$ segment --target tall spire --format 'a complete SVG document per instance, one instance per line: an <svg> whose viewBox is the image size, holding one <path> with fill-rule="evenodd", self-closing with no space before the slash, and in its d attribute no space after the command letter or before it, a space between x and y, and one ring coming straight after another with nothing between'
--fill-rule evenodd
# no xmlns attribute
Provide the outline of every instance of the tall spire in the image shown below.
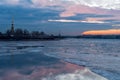
<svg viewBox="0 0 120 80"><path fill-rule="evenodd" d="M14 17L12 17L11 29L11 36L14 36Z"/></svg>

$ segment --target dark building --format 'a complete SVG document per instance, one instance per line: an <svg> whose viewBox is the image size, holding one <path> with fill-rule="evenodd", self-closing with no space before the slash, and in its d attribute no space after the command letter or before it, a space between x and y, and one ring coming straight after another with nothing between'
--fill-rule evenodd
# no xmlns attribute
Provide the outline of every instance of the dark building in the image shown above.
<svg viewBox="0 0 120 80"><path fill-rule="evenodd" d="M7 30L4 34L0 32L0 40L34 40L32 39L37 40L52 40L62 38L61 35L57 36L52 35L52 36L49 35L43 32L35 31L30 32L27 30L26 29L24 30L20 28L17 28L15 29L14 17L11 22L10 28L11 26L11 28Z"/></svg>
<svg viewBox="0 0 120 80"><path fill-rule="evenodd" d="M10 32L10 36L13 37L15 32L14 27L14 17L12 20Z"/></svg>

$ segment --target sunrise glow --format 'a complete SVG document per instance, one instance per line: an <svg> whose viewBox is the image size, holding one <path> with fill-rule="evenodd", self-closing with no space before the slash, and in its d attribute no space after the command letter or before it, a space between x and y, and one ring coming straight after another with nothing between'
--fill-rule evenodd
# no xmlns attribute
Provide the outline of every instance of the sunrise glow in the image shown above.
<svg viewBox="0 0 120 80"><path fill-rule="evenodd" d="M120 35L120 29L110 29L108 30L96 30L86 31L81 34L85 35Z"/></svg>

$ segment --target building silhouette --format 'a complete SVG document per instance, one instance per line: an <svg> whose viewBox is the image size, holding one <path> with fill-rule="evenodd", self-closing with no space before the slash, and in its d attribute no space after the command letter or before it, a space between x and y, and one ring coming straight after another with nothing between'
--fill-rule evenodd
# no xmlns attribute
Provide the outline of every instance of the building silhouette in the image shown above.
<svg viewBox="0 0 120 80"><path fill-rule="evenodd" d="M9 29L4 33L0 32L0 40L53 40L62 38L61 34L60 34L56 36L52 35L52 36L48 34L44 33L46 32L40 31L42 32L36 31L31 31L31 32L28 30L27 29L15 28L15 24L14 19L13 17L10 25L10 29Z"/></svg>
<svg viewBox="0 0 120 80"><path fill-rule="evenodd" d="M14 17L12 20L10 32L10 36L13 37L14 37L15 30L14 27Z"/></svg>

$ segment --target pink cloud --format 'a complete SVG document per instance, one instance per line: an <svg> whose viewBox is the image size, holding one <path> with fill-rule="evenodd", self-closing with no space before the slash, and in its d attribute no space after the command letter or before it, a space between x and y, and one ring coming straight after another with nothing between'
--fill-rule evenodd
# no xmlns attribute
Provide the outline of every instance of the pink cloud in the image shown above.
<svg viewBox="0 0 120 80"><path fill-rule="evenodd" d="M79 3L80 4L76 4L76 1L70 0L65 0L67 1L61 0L31 0L32 3L27 2L27 1L14 0L8 1L10 0L5 0L1 2L0 3L1 4L5 4L16 5L20 5L25 7L40 8L44 8L46 7L61 11L64 11L60 13L59 16L61 17L65 17L76 16L78 14L91 14L106 15L113 15L113 17L110 17L100 18L104 20L104 19L107 20L111 19L115 20L117 20L115 19L120 20L120 10L116 10L104 9L99 7L95 7L85 6L83 3L83 5ZM56 6L59 6L59 8L54 7ZM79 2L78 0L77 2ZM51 6L53 7L50 7Z"/></svg>
<svg viewBox="0 0 120 80"><path fill-rule="evenodd" d="M31 0L33 4L32 6L36 8L36 7L39 8L43 7L44 9L44 7L53 6L60 6L64 3L60 0Z"/></svg>
<svg viewBox="0 0 120 80"><path fill-rule="evenodd" d="M87 13L88 14L110 15L110 14L117 14L112 12L112 13L110 13L111 12L111 10L107 10L108 9L94 8L94 7L88 7L88 6L80 5L81 4L77 5L78 4L70 5L66 7L65 5L65 11L60 14L61 17L69 17L69 16L75 16L76 14L84 14ZM118 13L117 13L118 14Z"/></svg>
<svg viewBox="0 0 120 80"><path fill-rule="evenodd" d="M21 0L3 0L5 1L1 1L0 4L5 4L14 5L18 5L20 1Z"/></svg>

